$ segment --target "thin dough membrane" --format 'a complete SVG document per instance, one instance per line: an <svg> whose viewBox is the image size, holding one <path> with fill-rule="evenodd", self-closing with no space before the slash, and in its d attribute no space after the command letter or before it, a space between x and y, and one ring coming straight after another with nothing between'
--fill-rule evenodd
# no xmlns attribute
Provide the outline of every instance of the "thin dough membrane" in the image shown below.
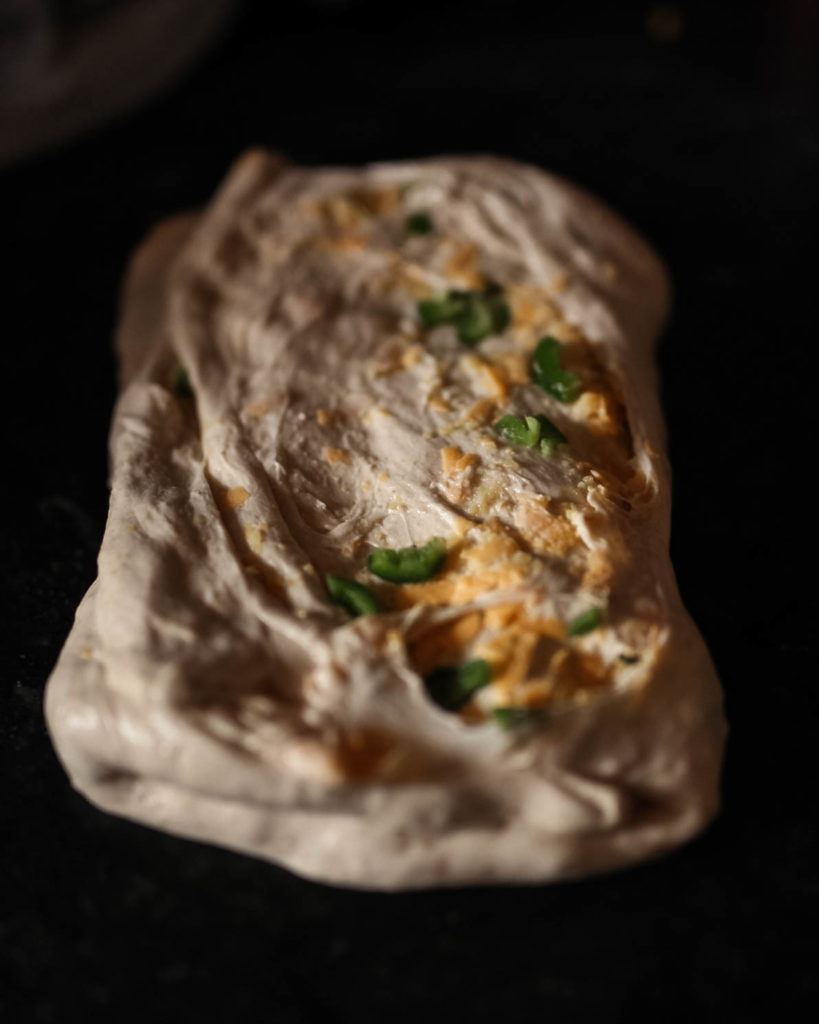
<svg viewBox="0 0 819 1024"><path fill-rule="evenodd" d="M301 170L266 153L244 155L206 212L160 224L137 251L128 274L117 344L122 382L111 434L112 495L98 571L47 687L46 710L51 736L73 784L97 806L151 826L268 858L305 876L356 887L393 889L452 884L549 881L621 867L671 848L700 831L715 813L725 728L719 685L706 648L681 604L668 555L670 484L651 349L669 304L666 276L655 254L621 219L576 187L536 169L496 158L454 158L336 170ZM511 321L472 347L460 343L452 326L419 323L418 302L454 289L486 295L501 288ZM434 536L447 541L447 563L429 582L391 584L367 574L368 551L424 544ZM431 670L479 658L491 667L492 681L458 711L437 707L423 681ZM574 402L558 402L530 379L533 348L544 334L556 338L584 388ZM545 414L567 440L551 455L507 445L493 425L501 415ZM351 618L327 596L328 572L365 582L381 601L381 613ZM570 626L591 609L600 618L579 636ZM432 230L409 233L407 217L420 211ZM511 706L520 716L504 728L495 711Z"/></svg>

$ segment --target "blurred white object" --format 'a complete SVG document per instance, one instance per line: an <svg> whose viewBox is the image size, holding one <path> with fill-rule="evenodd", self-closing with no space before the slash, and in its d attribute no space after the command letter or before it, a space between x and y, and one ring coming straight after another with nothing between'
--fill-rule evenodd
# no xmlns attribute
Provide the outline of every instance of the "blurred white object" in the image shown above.
<svg viewBox="0 0 819 1024"><path fill-rule="evenodd" d="M0 0L0 162L8 162L48 145L55 144L117 114L163 88L182 72L228 21L228 15L239 7L237 0Z"/></svg>

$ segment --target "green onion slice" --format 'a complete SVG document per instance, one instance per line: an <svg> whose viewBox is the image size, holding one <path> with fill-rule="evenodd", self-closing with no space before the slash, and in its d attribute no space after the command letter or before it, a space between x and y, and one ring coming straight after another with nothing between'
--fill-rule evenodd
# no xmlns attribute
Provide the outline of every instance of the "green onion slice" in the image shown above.
<svg viewBox="0 0 819 1024"><path fill-rule="evenodd" d="M543 455L552 456L560 444L568 442L566 437L545 415L539 414L535 416L520 417L512 415L505 415L494 424L495 431L506 441L517 446L532 448L538 445Z"/></svg>
<svg viewBox="0 0 819 1024"><path fill-rule="evenodd" d="M542 454L549 456L554 455L559 445L567 442L567 438L545 415L538 415L537 418L540 425L540 435L539 444Z"/></svg>
<svg viewBox="0 0 819 1024"><path fill-rule="evenodd" d="M509 729L527 725L542 725L548 721L548 713L546 709L538 708L512 707L495 707L492 712L493 717L497 724L503 728Z"/></svg>
<svg viewBox="0 0 819 1024"><path fill-rule="evenodd" d="M503 332L508 327L511 322L511 313L508 304L501 299L489 298L488 302L492 317L492 325L494 333L499 334Z"/></svg>
<svg viewBox="0 0 819 1024"><path fill-rule="evenodd" d="M380 609L378 601L374 593L366 586L354 580L339 575L327 574L326 579L327 587L333 602L341 606L353 617L377 613Z"/></svg>
<svg viewBox="0 0 819 1024"><path fill-rule="evenodd" d="M457 336L460 341L469 346L473 346L493 332L493 318L491 306L483 298L479 297L467 301L464 311L456 318Z"/></svg>
<svg viewBox="0 0 819 1024"><path fill-rule="evenodd" d="M368 569L375 575L393 583L413 583L426 581L440 569L446 557L446 544L442 538L434 538L424 545L395 550L386 548L376 548L368 557Z"/></svg>
<svg viewBox="0 0 819 1024"><path fill-rule="evenodd" d="M176 371L174 378L174 390L177 396L181 398L191 398L195 396L191 385L189 376L187 372L183 367L179 367Z"/></svg>
<svg viewBox="0 0 819 1024"><path fill-rule="evenodd" d="M423 325L428 328L454 323L456 318L462 314L466 307L465 293L450 291L446 295L418 302L418 312Z"/></svg>
<svg viewBox="0 0 819 1024"><path fill-rule="evenodd" d="M502 289L497 284L491 284L483 291L451 290L436 298L419 301L418 306L419 316L424 326L429 328L447 324L455 326L459 340L470 347L475 345L492 333L502 333L512 320L508 304L504 301Z"/></svg>
<svg viewBox="0 0 819 1024"><path fill-rule="evenodd" d="M569 635L574 636L583 635L590 632L596 628L601 624L603 617L602 609L595 607L591 607L580 614L569 623L568 630Z"/></svg>
<svg viewBox="0 0 819 1024"><path fill-rule="evenodd" d="M442 666L432 671L424 680L427 691L433 701L445 710L456 711L468 703L475 692L491 682L491 670L489 665L484 659L477 659L455 666Z"/></svg>
<svg viewBox="0 0 819 1024"><path fill-rule="evenodd" d="M571 403L577 399L582 389L579 377L575 373L562 369L560 363L561 343L552 336L545 336L539 341L534 353L532 368L535 381L548 393L562 403Z"/></svg>
<svg viewBox="0 0 819 1024"><path fill-rule="evenodd" d="M505 415L494 424L495 431L506 441L515 445L530 448L536 445L540 437L540 425L536 417L520 417L512 415Z"/></svg>
<svg viewBox="0 0 819 1024"><path fill-rule="evenodd" d="M407 216L405 222L405 228L408 234L415 235L427 235L433 232L434 226L432 219L428 213L423 211L418 211Z"/></svg>

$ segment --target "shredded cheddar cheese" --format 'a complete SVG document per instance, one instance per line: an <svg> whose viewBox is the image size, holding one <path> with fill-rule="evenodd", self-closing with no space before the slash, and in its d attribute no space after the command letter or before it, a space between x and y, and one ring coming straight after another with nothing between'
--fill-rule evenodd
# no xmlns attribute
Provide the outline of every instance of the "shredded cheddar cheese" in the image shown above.
<svg viewBox="0 0 819 1024"><path fill-rule="evenodd" d="M505 401L508 396L508 385L503 372L503 368L489 363L473 353L467 353L460 356L461 366L474 376L485 394L499 401Z"/></svg>
<svg viewBox="0 0 819 1024"><path fill-rule="evenodd" d="M513 521L520 534L536 554L565 557L579 541L576 530L570 521L550 511L548 499L542 496L522 496L516 504Z"/></svg>
<svg viewBox="0 0 819 1024"><path fill-rule="evenodd" d="M512 451L489 429L502 415L527 415L531 405L515 408L519 389L534 388L532 359L539 340L548 334L561 344L561 365L580 380L581 394L554 411L555 396L545 397L546 413L569 438L559 458L572 457L574 445L591 436L603 440L602 457L588 472L589 487L627 507L625 480L634 476L623 440L629 438L621 401L591 342L564 316L555 299L570 286L568 273L560 271L547 283L502 285L503 301L508 305L512 323L499 328L504 344L478 348L465 336L450 355L435 346L454 343L442 335L431 350L424 344L429 331L403 313L367 368L375 379L413 370L423 361L437 371L437 381L422 401L425 410L447 417L420 433L425 440L474 431L472 446L482 449L482 456L451 442L440 448L440 495L471 518L459 517L451 524L450 550L442 571L424 583L395 584L387 606L396 613L416 608L464 610L441 621L412 627L406 646L411 663L420 673L482 657L493 667L491 690L499 706L540 707L568 695L582 700L608 673L589 651L574 651L564 622L532 611L545 599L534 583L545 559L564 561L568 574L589 590L604 595L612 585L619 547L609 522L605 542L590 539L595 514L580 501L579 509L525 488L509 490L494 468L517 475L530 455ZM457 287L481 292L487 284L480 270L481 252L474 242L434 236L429 242L433 272L404 258L424 249L385 251L380 294L400 293L405 300L445 302L441 277ZM379 217L394 218L405 232L401 190L389 186L355 191L322 199L316 209L331 230L327 238L340 251L371 244L367 235ZM352 456L346 448L324 447L323 458L330 466L349 462ZM403 517L408 510L396 479L386 509ZM374 405L359 415L368 426L393 415L388 407ZM318 408L314 417L321 428L335 425L336 411ZM482 720L472 702L459 712L466 722ZM348 539L343 550L353 558L362 543ZM362 493L370 491L370 481L360 482ZM348 743L345 756L358 759ZM517 593L513 600L502 599L509 590ZM376 480L387 483L384 471Z"/></svg>
<svg viewBox="0 0 819 1024"><path fill-rule="evenodd" d="M478 269L478 247L474 243L450 241L448 244L452 247L453 251L446 263L444 271L445 275L469 289L481 290L485 283Z"/></svg>
<svg viewBox="0 0 819 1024"><path fill-rule="evenodd" d="M599 389L588 389L581 394L576 403L576 409L594 433L602 435L616 436L621 428L621 420L615 399L611 394Z"/></svg>
<svg viewBox="0 0 819 1024"><path fill-rule="evenodd" d="M483 622L482 612L472 611L439 625L432 627L410 643L408 650L412 664L421 674L426 674L438 665L463 661L469 644L480 632Z"/></svg>

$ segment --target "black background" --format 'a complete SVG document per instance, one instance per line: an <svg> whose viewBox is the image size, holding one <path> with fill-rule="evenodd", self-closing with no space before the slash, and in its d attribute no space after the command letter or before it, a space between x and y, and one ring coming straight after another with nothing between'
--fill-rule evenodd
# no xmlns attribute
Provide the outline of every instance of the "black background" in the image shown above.
<svg viewBox="0 0 819 1024"><path fill-rule="evenodd" d="M416 1021L441 1009L454 1021L716 1021L735 1009L743 1020L797 1020L797 1005L817 996L819 854L814 763L819 721L814 496L817 404L816 211L819 189L816 3L680 3L683 35L665 43L646 28L650 3L548 3L393 4L357 0L249 4L198 67L162 97L86 138L1 172L0 219L4 256L0 382L3 417L0 726L2 864L0 868L0 1009L9 1021L232 1019L308 1022ZM676 287L675 309L659 351L675 478L673 554L683 596L713 651L724 685L731 727L722 816L704 836L671 856L627 872L570 885L381 895L337 890L298 879L272 865L159 834L99 813L71 790L48 742L41 707L43 687L93 572L106 509L106 435L115 391L111 341L119 281L129 252L157 218L206 202L230 162L249 144L265 144L308 164L355 162L449 152L496 152L528 160L575 179L604 197L642 230L667 259Z"/></svg>

